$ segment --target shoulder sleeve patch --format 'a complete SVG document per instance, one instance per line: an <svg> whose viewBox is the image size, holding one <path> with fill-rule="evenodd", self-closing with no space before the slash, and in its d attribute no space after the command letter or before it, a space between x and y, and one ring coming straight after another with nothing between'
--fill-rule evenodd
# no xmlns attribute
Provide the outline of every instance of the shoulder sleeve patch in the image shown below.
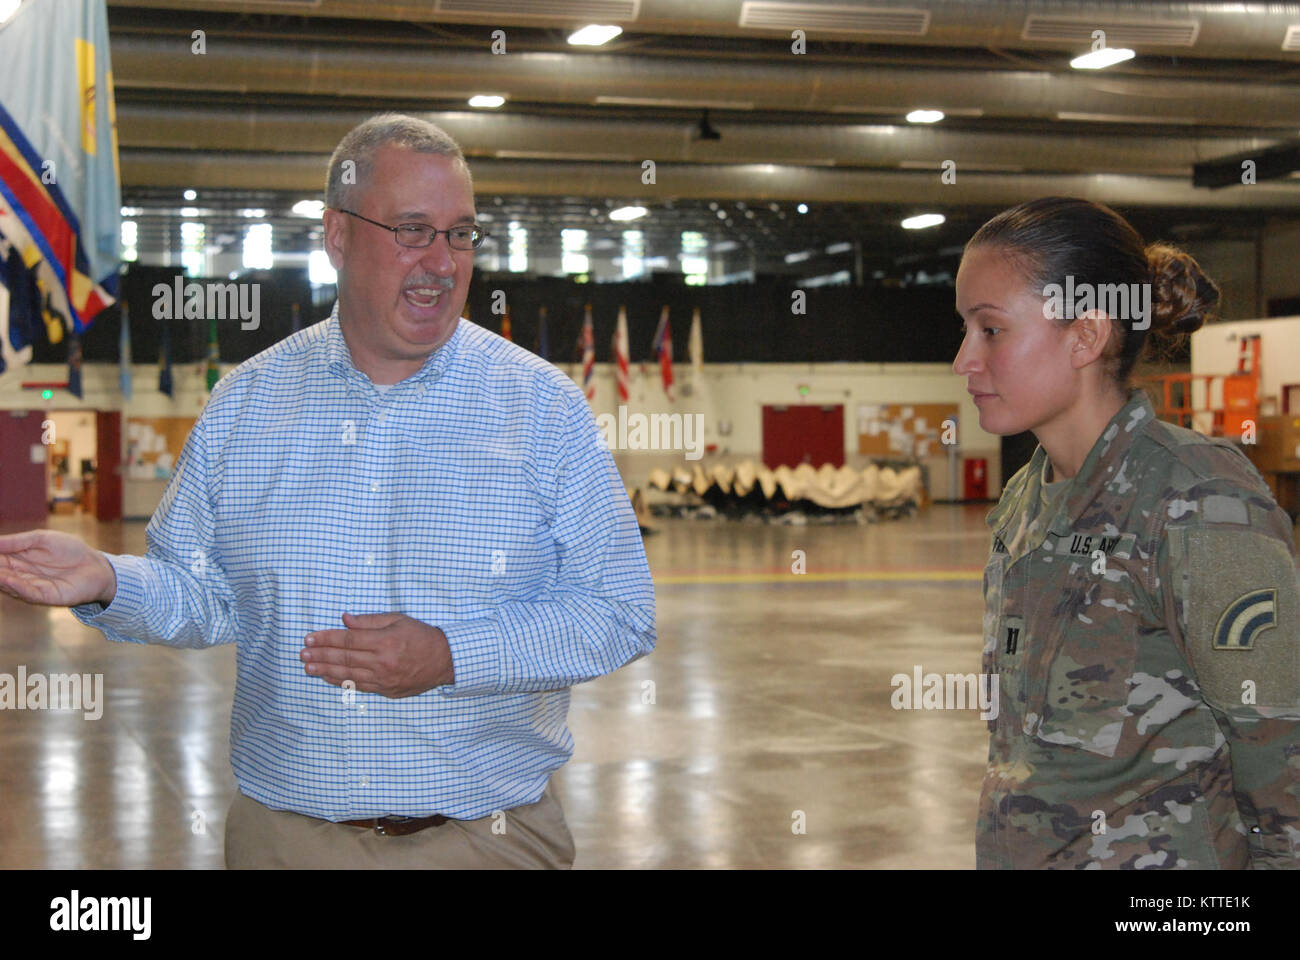
<svg viewBox="0 0 1300 960"><path fill-rule="evenodd" d="M1300 578L1286 544L1245 527L1168 527L1171 583L1187 655L1206 700L1226 711L1248 705L1263 707L1293 707L1300 704Z"/></svg>

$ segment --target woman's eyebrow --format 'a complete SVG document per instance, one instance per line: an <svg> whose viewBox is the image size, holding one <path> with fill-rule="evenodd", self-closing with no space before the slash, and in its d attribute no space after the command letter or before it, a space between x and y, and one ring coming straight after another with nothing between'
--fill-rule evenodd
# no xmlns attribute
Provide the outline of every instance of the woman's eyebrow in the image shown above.
<svg viewBox="0 0 1300 960"><path fill-rule="evenodd" d="M985 302L971 306L967 312L972 314L984 309L991 309L1005 313L1004 309L996 304ZM958 314L964 316L964 312L959 309Z"/></svg>

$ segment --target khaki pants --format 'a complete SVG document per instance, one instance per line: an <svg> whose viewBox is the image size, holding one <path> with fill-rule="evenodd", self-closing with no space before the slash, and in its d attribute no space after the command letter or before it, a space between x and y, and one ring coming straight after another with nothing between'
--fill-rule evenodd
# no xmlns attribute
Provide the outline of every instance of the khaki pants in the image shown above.
<svg viewBox="0 0 1300 960"><path fill-rule="evenodd" d="M469 821L454 820L404 836L380 835L376 831L269 808L237 791L226 818L225 853L227 869L287 868L292 869L431 869L572 868L576 848L550 783L538 802L511 808L502 815Z"/></svg>

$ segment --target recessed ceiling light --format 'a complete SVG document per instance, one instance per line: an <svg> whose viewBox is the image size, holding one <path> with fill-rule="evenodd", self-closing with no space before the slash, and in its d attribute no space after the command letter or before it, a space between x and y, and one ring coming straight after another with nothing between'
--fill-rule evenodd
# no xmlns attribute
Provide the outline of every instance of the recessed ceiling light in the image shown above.
<svg viewBox="0 0 1300 960"><path fill-rule="evenodd" d="M183 198L188 201L193 201L197 198L197 193L192 189L186 189L183 194Z"/></svg>
<svg viewBox="0 0 1300 960"><path fill-rule="evenodd" d="M302 216L312 218L322 218L324 207L323 201L317 200L302 200L294 204L291 209L293 213Z"/></svg>
<svg viewBox="0 0 1300 960"><path fill-rule="evenodd" d="M906 116L907 121L914 123L934 123L943 120L945 116L944 112L939 110L925 109L919 109L909 112Z"/></svg>
<svg viewBox="0 0 1300 960"><path fill-rule="evenodd" d="M481 108L496 108L502 106L505 101L505 97L498 95L477 95L472 97L468 100L468 104L472 107Z"/></svg>
<svg viewBox="0 0 1300 960"><path fill-rule="evenodd" d="M801 214L807 214L809 207L804 203L799 203L796 209Z"/></svg>
<svg viewBox="0 0 1300 960"><path fill-rule="evenodd" d="M624 206L611 211L609 214L610 220L621 221L628 221L640 218L648 213L647 208L640 206Z"/></svg>
<svg viewBox="0 0 1300 960"><path fill-rule="evenodd" d="M907 229L921 229L939 225L945 222L945 216L938 214L924 214L904 219L900 224Z"/></svg>
<svg viewBox="0 0 1300 960"><path fill-rule="evenodd" d="M568 42L573 45L601 45L618 36L623 32L621 27L613 25L607 25L591 24L576 31L568 37Z"/></svg>
<svg viewBox="0 0 1300 960"><path fill-rule="evenodd" d="M1132 49L1124 48L1102 48L1077 57L1070 61L1071 68L1080 69L1102 69L1133 58L1136 54Z"/></svg>

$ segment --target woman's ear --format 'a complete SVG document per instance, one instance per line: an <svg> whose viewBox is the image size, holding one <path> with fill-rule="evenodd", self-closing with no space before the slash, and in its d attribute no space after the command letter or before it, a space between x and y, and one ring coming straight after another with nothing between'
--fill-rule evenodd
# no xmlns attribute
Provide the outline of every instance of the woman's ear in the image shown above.
<svg viewBox="0 0 1300 960"><path fill-rule="evenodd" d="M1093 309L1079 315L1071 325L1071 334L1074 339L1070 353L1072 366L1076 369L1081 369L1100 360L1104 355L1107 347L1115 333L1111 319L1105 312Z"/></svg>

